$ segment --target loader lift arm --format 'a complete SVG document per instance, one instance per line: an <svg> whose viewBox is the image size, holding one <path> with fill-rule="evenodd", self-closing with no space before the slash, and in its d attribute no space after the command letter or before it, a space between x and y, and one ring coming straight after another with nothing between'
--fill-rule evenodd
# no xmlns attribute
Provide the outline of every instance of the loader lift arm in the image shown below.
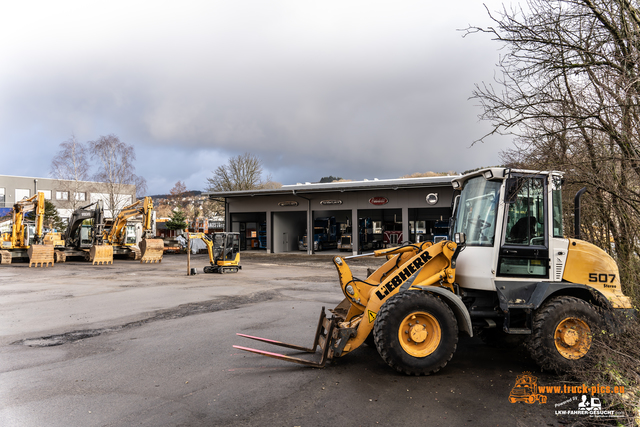
<svg viewBox="0 0 640 427"><path fill-rule="evenodd" d="M373 331L376 318L383 312L382 307L385 303L400 294L429 294L429 301L437 306L444 313L451 313L451 324L455 331L455 342L459 330L472 335L471 323L454 291L455 269L455 261L464 244L463 240L457 244L452 241L439 242L434 245L428 242L375 251L369 254L353 256L367 256L386 257L387 261L365 280L361 280L354 278L346 262L350 257L335 257L333 261L338 271L340 283L345 299L331 311L334 316L326 317L323 308L312 348L306 348L244 334L236 334L242 337L284 347L310 352L314 352L316 345L320 346L322 353L320 361L316 362L275 353L239 346L234 348L274 358L316 367L322 367L334 357L344 356L360 346ZM419 326L414 322L407 322L407 334L413 338L412 342L420 344L418 352L425 353L424 358L428 359L435 337L428 336L427 325ZM436 361L421 369L431 372L440 369L449 360L450 355L444 355L444 364L440 355Z"/></svg>

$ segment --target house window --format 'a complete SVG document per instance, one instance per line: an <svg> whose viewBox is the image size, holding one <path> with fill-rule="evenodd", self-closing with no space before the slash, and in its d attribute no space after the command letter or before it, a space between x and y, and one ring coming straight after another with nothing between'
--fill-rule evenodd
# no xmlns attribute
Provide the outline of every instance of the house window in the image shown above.
<svg viewBox="0 0 640 427"><path fill-rule="evenodd" d="M40 190L38 191L44 193L45 200L51 200L52 195L52 191L50 190Z"/></svg>
<svg viewBox="0 0 640 427"><path fill-rule="evenodd" d="M0 188L0 207L4 207L5 199L5 188Z"/></svg>
<svg viewBox="0 0 640 427"><path fill-rule="evenodd" d="M85 201L86 199L86 193L75 193L75 200L80 201Z"/></svg>
<svg viewBox="0 0 640 427"><path fill-rule="evenodd" d="M67 191L56 191L56 200L68 200L69 198L69 192Z"/></svg>
<svg viewBox="0 0 640 427"><path fill-rule="evenodd" d="M17 202L22 200L25 198L29 198L30 196L30 190L28 189L16 189L15 192L15 197L16 195L15 202Z"/></svg>

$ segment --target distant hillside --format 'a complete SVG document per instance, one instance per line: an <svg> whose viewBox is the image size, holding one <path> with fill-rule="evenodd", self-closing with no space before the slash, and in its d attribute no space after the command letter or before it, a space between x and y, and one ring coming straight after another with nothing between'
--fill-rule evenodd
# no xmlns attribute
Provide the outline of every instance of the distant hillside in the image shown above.
<svg viewBox="0 0 640 427"><path fill-rule="evenodd" d="M182 194L183 197L191 197L198 196L203 193L201 192L203 191L193 190L194 191L189 191ZM151 195L150 197L155 200L156 199L166 199L172 197L170 194L164 194L160 195Z"/></svg>

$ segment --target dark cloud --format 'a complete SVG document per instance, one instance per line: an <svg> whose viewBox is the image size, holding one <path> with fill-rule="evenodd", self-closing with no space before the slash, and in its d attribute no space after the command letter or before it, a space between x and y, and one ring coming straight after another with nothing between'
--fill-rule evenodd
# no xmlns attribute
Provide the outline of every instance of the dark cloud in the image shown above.
<svg viewBox="0 0 640 427"><path fill-rule="evenodd" d="M203 189L207 175L230 156L249 151L259 156L274 180L286 183L317 180L328 174L352 179L397 177L415 172L461 170L498 163L498 153L508 142L506 138L495 138L486 144L471 144L488 131L488 125L477 121L479 110L469 99L474 83L492 79L498 46L482 35L464 39L456 29L487 22L483 6L470 0L454 8L412 1L387 4L364 2L349 3L271 2L188 2L178 10L161 9L147 16L141 8L121 17L119 2L111 11L117 31L95 30L84 24L85 34L73 32L50 35L51 40L23 39L24 53L14 46L0 52L12 64L0 73L0 135L7 156L21 158L25 146L40 147L29 155L29 161L6 165L3 174L45 176L58 145L73 133L84 142L112 132L137 148L137 172L148 180L150 193L166 192L180 179L191 189Z"/></svg>

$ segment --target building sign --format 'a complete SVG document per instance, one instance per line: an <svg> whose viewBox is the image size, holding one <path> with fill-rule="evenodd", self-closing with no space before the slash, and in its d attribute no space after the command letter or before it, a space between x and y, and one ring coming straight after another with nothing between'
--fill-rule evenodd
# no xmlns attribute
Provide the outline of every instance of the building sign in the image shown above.
<svg viewBox="0 0 640 427"><path fill-rule="evenodd" d="M319 202L322 205L340 205L343 203L342 200L323 200Z"/></svg>
<svg viewBox="0 0 640 427"><path fill-rule="evenodd" d="M433 205L437 204L438 200L438 193L431 193L426 196L426 202L431 205Z"/></svg>
<svg viewBox="0 0 640 427"><path fill-rule="evenodd" d="M298 202L296 201L283 201L285 202L280 202L277 204L281 207L287 207L294 206L298 206Z"/></svg>
<svg viewBox="0 0 640 427"><path fill-rule="evenodd" d="M369 199L369 203L373 205L379 206L387 204L390 201L385 197L373 197Z"/></svg>

